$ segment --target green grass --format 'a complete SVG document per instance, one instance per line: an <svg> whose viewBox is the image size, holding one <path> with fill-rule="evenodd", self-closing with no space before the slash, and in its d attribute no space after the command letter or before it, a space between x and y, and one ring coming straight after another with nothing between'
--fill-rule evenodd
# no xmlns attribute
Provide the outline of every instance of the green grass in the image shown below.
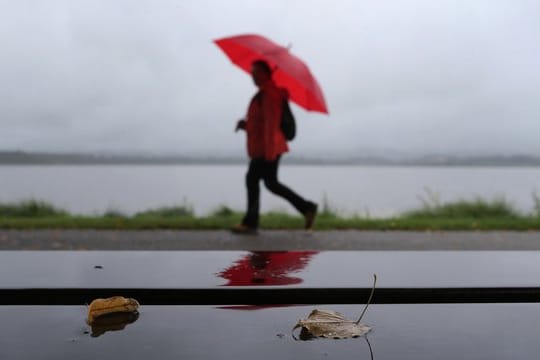
<svg viewBox="0 0 540 360"><path fill-rule="evenodd" d="M472 201L462 200L444 204L424 204L423 208L407 212L403 214L403 218L427 218L431 219L438 218L471 218L475 219L496 218L520 218L521 216L505 199L496 199L490 202L478 198Z"/></svg>
<svg viewBox="0 0 540 360"><path fill-rule="evenodd" d="M377 230L420 230L424 231L451 230L517 230L521 231L540 230L540 213L536 210L531 214L521 214L503 199L490 200L477 199L470 201L463 200L447 203L436 201L423 201L422 207L391 218L373 218L359 215L345 216L332 209L325 200L322 205L316 221L316 230L344 229ZM192 206L186 204L149 210L130 216L124 215L118 211L110 210L102 215L88 216L74 215L43 202L31 200L15 204L0 204L0 228L5 229L176 229L195 229L199 230L226 229L241 221L243 213L224 206L218 207L208 215L196 216ZM282 212L269 212L261 215L261 229L302 229L303 217Z"/></svg>
<svg viewBox="0 0 540 360"><path fill-rule="evenodd" d="M26 200L19 203L13 204L14 203L0 204L0 217L17 217L28 218L60 216L64 216L68 214L67 212L59 209L47 203L42 201L32 200Z"/></svg>
<svg viewBox="0 0 540 360"><path fill-rule="evenodd" d="M194 217L194 209L190 206L183 205L179 206L165 207L154 209L149 210L135 214L135 217L143 218L147 217L162 218L190 217Z"/></svg>

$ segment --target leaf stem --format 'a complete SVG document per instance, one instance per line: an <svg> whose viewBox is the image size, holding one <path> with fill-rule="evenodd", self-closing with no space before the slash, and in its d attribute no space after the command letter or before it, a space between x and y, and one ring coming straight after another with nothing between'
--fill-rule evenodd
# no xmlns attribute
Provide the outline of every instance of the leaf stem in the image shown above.
<svg viewBox="0 0 540 360"><path fill-rule="evenodd" d="M356 322L356 324L359 324L367 309L371 302L376 286L377 279L377 275L375 274L373 274L373 276L374 280L372 289L370 295L366 304L359 318Z"/></svg>

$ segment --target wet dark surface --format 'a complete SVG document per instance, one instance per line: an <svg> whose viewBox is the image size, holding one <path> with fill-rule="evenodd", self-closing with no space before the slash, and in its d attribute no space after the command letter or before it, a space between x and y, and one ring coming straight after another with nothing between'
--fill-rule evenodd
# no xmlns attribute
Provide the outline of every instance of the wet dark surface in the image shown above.
<svg viewBox="0 0 540 360"><path fill-rule="evenodd" d="M128 324L121 330L111 331L92 337L90 327L85 324L86 310L84 306L0 306L0 359L11 359L225 359L371 359L369 347L365 339L295 341L291 336L291 330L298 320L306 317L315 306L270 308L253 311L237 311L206 306L141 306L138 319ZM372 348L374 359L453 359L533 359L540 351L538 336L538 324L540 320L540 304L463 304L459 305L373 305L368 311L362 322L373 327L373 331L367 335ZM348 318L356 318L362 310L362 306L327 305L319 307L341 312Z"/></svg>
<svg viewBox="0 0 540 360"><path fill-rule="evenodd" d="M365 339L296 341L291 337L291 330L298 320L307 317L313 308L320 308L342 312L348 318L357 319L372 283L372 274L377 272L379 280L375 298L394 288L412 289L422 294L421 301L434 289L490 288L540 288L540 252L331 252L249 252L245 251L127 252L30 252L0 252L0 291L24 292L28 287L45 293L34 295L36 303L46 296L63 301L61 288L86 291L86 297L98 295L96 289L145 289L161 293L162 303L170 303L173 296L181 298L193 290L190 306L158 306L144 298L138 315L115 316L107 318L92 328L85 323L86 311L82 297L71 301L77 306L0 306L0 359L218 359L371 359L370 347ZM373 304L362 321L374 328L367 336L375 359L534 359L540 351L538 324L540 320L540 303L495 303L497 293L484 297L483 304L402 304L403 298L394 297L394 305ZM347 290L344 297L360 305L294 306L291 295L303 296L303 303L317 303L318 297L338 293ZM232 300L225 302L216 291L225 291ZM259 296L259 302L249 302L250 296ZM125 292L110 295L132 296ZM354 293L359 287L367 291ZM277 306L263 305L269 303L281 304Z"/></svg>
<svg viewBox="0 0 540 360"><path fill-rule="evenodd" d="M186 288L203 289L227 286L242 287L247 285L259 287L264 286L304 288L370 288L372 284L372 274L378 274L378 288L436 288L459 287L540 287L540 252L514 251L460 251L400 252L377 251L277 252L218 251L129 251L113 252L101 251L81 252L59 251L52 252L30 251L0 252L0 289L13 288L156 288L171 289Z"/></svg>

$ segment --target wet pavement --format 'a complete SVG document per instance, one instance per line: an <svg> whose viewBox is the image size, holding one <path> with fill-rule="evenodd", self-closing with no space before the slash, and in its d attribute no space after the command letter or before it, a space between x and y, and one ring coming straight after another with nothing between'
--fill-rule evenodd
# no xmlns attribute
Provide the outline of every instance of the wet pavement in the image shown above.
<svg viewBox="0 0 540 360"><path fill-rule="evenodd" d="M89 303L95 298L104 298L119 295L134 298L147 305L247 305L251 308L267 304L354 304L369 297L376 273L379 280L373 302L382 304L409 303L453 303L540 302L540 251L333 251L132 251L0 251L0 305L75 305Z"/></svg>
<svg viewBox="0 0 540 360"><path fill-rule="evenodd" d="M479 360L508 359L516 360L535 358L540 351L537 328L540 320L540 306L536 304L513 304L371 305L362 321L374 329L364 337L342 340L318 339L310 341L294 341L291 330L298 320L306 317L315 307L342 312L347 318L357 319L362 309L361 305L313 305L263 309L256 311L241 311L205 306L141 306L139 318L119 329L96 333L85 323L86 311L85 306L18 306L0 307L0 317L4 320L0 326L0 359L131 359L257 359L261 360L280 359L392 359L439 360L470 359Z"/></svg>
<svg viewBox="0 0 540 360"><path fill-rule="evenodd" d="M427 232L409 231L364 231L354 230L309 232L297 230L283 230L261 231L256 235L236 235L224 230L211 231L185 230L150 230L146 231L128 230L0 230L0 250L252 250L256 251L265 250L392 250L396 251L405 250L540 250L540 232L494 231L477 232L463 231L431 231Z"/></svg>
<svg viewBox="0 0 540 360"><path fill-rule="evenodd" d="M340 288L361 288L369 290L373 284L373 273L378 275L377 288L462 288L499 287L540 288L540 252L532 251L399 251L327 251L317 252L295 251L268 251L264 252L234 251L15 251L11 252L0 252L0 289L86 289L98 288L151 289L188 289L243 288L284 287L300 289L319 288L331 289Z"/></svg>
<svg viewBox="0 0 540 360"><path fill-rule="evenodd" d="M529 359L540 351L537 333L540 310L540 252L527 250L540 250L540 232L412 232L330 231L309 233L302 231L263 231L257 236L238 236L225 231L194 231L2 230L0 234L0 250L38 250L34 251L0 251L0 341L0 359L146 359L150 358L171 359L357 359ZM316 308L342 312L347 318L356 319L369 295L374 272L379 279L373 302L362 321L374 330L357 339L297 341L292 336L292 327ZM86 323L86 304L96 298L114 295L133 297L141 302L140 313L93 328Z"/></svg>

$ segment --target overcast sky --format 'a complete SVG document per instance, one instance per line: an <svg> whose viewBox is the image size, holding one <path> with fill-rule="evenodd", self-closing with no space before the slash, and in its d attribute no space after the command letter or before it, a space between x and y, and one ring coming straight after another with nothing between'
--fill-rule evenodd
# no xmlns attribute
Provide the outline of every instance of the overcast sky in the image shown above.
<svg viewBox="0 0 540 360"><path fill-rule="evenodd" d="M211 40L241 33L260 33L283 45L292 44L292 52L304 59L318 79L328 103L330 116L310 113L294 106L300 134L291 144L292 152L303 155L347 152L394 151L405 153L522 153L540 155L540 2L536 0L425 0L277 1L99 0L0 0L0 150L103 152L244 154L244 136L233 132L236 120L243 116L255 89L249 77L231 64Z"/></svg>

